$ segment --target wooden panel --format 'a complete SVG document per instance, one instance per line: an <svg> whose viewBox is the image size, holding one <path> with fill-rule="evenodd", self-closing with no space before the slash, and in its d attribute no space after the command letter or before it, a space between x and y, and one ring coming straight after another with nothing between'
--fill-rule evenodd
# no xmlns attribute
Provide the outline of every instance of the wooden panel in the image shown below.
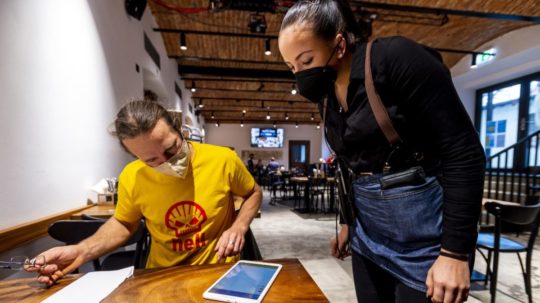
<svg viewBox="0 0 540 303"><path fill-rule="evenodd" d="M9 250L47 234L48 226L55 221L66 219L70 219L72 214L88 208L93 207L93 205L90 205L78 208L32 221L9 228L0 230L0 248L0 253Z"/></svg>

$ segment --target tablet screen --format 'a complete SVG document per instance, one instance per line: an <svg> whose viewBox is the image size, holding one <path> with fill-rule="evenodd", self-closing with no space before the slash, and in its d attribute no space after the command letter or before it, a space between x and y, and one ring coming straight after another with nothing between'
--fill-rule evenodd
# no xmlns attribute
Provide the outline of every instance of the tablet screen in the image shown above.
<svg viewBox="0 0 540 303"><path fill-rule="evenodd" d="M278 267L270 265L239 262L236 266L235 266L217 283L208 292L219 294L244 298L257 300L260 297L267 285L272 279L274 275L279 269Z"/></svg>

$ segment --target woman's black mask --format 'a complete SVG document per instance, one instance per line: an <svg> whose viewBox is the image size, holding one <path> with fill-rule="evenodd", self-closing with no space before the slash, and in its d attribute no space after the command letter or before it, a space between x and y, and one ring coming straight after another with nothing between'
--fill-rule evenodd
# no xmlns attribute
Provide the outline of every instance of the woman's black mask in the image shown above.
<svg viewBox="0 0 540 303"><path fill-rule="evenodd" d="M312 68L301 71L294 74L295 76L299 94L311 101L315 103L320 103L330 92L337 78L337 71L327 65L332 58L339 44L332 50L332 52L325 66Z"/></svg>

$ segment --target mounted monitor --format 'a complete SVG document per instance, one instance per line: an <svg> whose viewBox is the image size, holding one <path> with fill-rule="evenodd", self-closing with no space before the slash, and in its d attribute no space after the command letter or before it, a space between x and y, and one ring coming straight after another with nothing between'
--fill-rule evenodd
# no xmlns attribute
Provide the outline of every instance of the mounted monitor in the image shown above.
<svg viewBox="0 0 540 303"><path fill-rule="evenodd" d="M282 148L284 139L284 132L283 128L251 128L251 147L268 148Z"/></svg>

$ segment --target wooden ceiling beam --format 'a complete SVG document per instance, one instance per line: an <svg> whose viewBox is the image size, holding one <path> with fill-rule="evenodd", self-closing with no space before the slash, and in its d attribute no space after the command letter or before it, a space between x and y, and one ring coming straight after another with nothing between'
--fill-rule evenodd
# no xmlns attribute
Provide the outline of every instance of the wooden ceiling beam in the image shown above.
<svg viewBox="0 0 540 303"><path fill-rule="evenodd" d="M365 8L387 9L388 10L403 11L428 14L443 15L443 14L467 17L472 17L494 19L508 21L518 21L540 23L540 17L536 16L529 16L494 13L463 10L458 10L442 8L438 8L415 6L392 4L383 3L367 1L349 1L352 6L359 6Z"/></svg>
<svg viewBox="0 0 540 303"><path fill-rule="evenodd" d="M294 80L295 78L293 73L289 70L261 69L237 68L232 68L216 67L206 66L178 65L178 73L184 78L195 76L209 76L232 77L240 77L258 79L266 78L283 79L287 79Z"/></svg>

